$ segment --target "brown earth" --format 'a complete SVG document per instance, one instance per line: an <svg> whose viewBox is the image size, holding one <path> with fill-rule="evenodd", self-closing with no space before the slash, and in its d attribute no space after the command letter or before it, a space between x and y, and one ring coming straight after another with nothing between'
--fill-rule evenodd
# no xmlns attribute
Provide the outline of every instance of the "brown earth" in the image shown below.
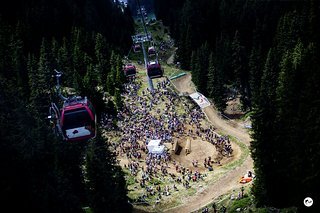
<svg viewBox="0 0 320 213"><path fill-rule="evenodd" d="M201 208L210 203L216 198L221 195L225 194L234 189L239 189L242 185L238 182L240 177L244 174L249 170L253 170L253 161L250 155L249 155L242 164L235 169L227 172L224 177L221 178L206 188L201 192L191 197L187 200L181 205L170 209L165 210L165 212L191 212L196 211ZM213 124L217 131L221 131L225 134L230 135L238 139L240 142L249 147L251 139L249 133L239 125L236 123L224 120L218 113L213 106L209 106L203 110L207 117L209 121ZM191 75L189 74L173 81L173 83L178 91L181 93L189 94L195 92L193 84L191 80Z"/></svg>
<svg viewBox="0 0 320 213"><path fill-rule="evenodd" d="M161 211L168 212L191 212L196 211L208 204L221 195L225 194L232 190L238 189L242 186L239 182L239 178L249 170L253 170L253 163L252 159L249 155L241 165L236 168L225 173L221 178L209 185L205 186L200 189L197 189L197 193L189 197L182 199L183 204L169 209L161 209ZM249 147L251 139L248 132L236 121L223 119L213 106L209 106L203 110L209 122L216 128L216 132L232 136L245 145ZM186 155L184 147L185 146L186 136L179 139L180 144L183 148L179 156L172 154L172 159L187 167L192 168L192 160L197 159L199 163L199 167L198 168L201 173L205 169L202 164L204 158L210 156L214 157L217 153L213 145L198 138L191 141L191 154ZM187 95L196 92L195 87L191 79L191 75L189 72L188 74L172 81L173 85L180 94ZM221 162L223 165L232 161L239 159L241 155L241 149L237 144L233 144L232 147L234 151L233 156L229 158L225 158ZM120 157L120 165L128 164L128 160ZM170 173L175 173L173 165L170 165L170 169L168 169ZM141 72L143 68L139 66L137 70ZM143 211L135 208L135 212L143 212ZM171 149L171 144L167 144L168 149ZM145 75L142 80L146 80Z"/></svg>

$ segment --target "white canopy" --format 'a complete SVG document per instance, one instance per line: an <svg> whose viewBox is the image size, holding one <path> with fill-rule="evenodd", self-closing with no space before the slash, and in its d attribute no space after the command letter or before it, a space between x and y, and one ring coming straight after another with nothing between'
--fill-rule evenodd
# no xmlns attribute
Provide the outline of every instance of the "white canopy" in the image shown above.
<svg viewBox="0 0 320 213"><path fill-rule="evenodd" d="M152 151L154 148L159 146L161 141L162 140L150 140L147 146L149 152L153 152Z"/></svg>
<svg viewBox="0 0 320 213"><path fill-rule="evenodd" d="M152 151L150 152L153 154L162 154L164 152L165 146L163 145L158 146L154 147Z"/></svg>

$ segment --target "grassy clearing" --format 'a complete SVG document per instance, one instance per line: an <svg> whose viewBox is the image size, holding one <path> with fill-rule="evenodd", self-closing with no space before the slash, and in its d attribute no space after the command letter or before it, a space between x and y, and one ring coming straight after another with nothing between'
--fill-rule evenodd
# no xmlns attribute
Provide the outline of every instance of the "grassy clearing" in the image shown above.
<svg viewBox="0 0 320 213"><path fill-rule="evenodd" d="M213 211L213 205L214 203L219 213L221 211L223 207L226 207L226 212L230 212L231 213L241 211L239 212L250 213L271 213L275 212L279 213L293 213L297 212L297 208L294 207L281 209L277 209L270 207L259 208L255 206L254 201L254 197L251 192L251 185L246 185L248 186L244 186L244 194L243 198L237 199L237 195L240 190L236 191L235 189L231 191L226 194L222 195L217 198L211 203L206 206L209 210L209 212ZM203 210L201 209L197 211L195 212L200 212ZM231 198L233 194L233 199L231 199Z"/></svg>
<svg viewBox="0 0 320 213"><path fill-rule="evenodd" d="M175 75L177 75L184 72L187 73L189 72L187 72L182 70L175 67L164 64L162 66L164 69L164 74L170 78L171 77Z"/></svg>
<svg viewBox="0 0 320 213"><path fill-rule="evenodd" d="M148 25L147 28L148 32L152 35L153 39L158 42L164 41L168 41L169 40L168 31L168 27L165 27L162 23L161 21L155 21L155 22ZM137 34L144 33L144 29L141 22L136 22L135 25L136 32Z"/></svg>
<svg viewBox="0 0 320 213"><path fill-rule="evenodd" d="M126 175L125 177L127 186L130 186L135 184L136 182L135 183L135 178L134 177L130 175Z"/></svg>
<svg viewBox="0 0 320 213"><path fill-rule="evenodd" d="M172 208L181 204L185 202L193 196L196 196L209 185L214 183L229 171L233 169L242 164L248 155L249 151L247 147L243 144L238 141L234 138L230 136L230 139L239 146L241 151L241 155L239 160L233 161L221 167L215 168L213 172L207 173L207 177L203 181L197 182L190 182L191 188L187 189L180 185L177 185L179 192L171 191L171 195L168 197L163 195L159 204L155 204L158 195L150 196L145 200L151 205L149 206L139 206L139 208L148 211L153 211L160 212L161 209L167 209ZM126 179L128 187L128 195L132 200L136 200L145 193L145 190L140 188L135 181L135 176L130 175L128 171L126 171ZM150 187L154 187L158 185L163 189L165 186L173 184L169 177L161 177L159 178L155 178L146 185Z"/></svg>
<svg viewBox="0 0 320 213"><path fill-rule="evenodd" d="M240 157L238 160L230 162L221 167L215 168L213 172L207 173L207 177L203 181L197 182L190 182L191 189L186 189L182 186L177 184L179 191L170 191L171 195L169 197L163 195L159 204L155 204L158 194L153 196L149 196L146 200L151 206L138 206L138 208L151 212L161 212L165 209L168 209L179 205L185 202L193 196L200 196L200 192L210 185L214 183L229 171L242 164L249 154L249 148L236 139L230 136L230 139L240 147L241 153ZM127 169L124 169L126 176L126 180L128 188L128 196L133 200L137 200L141 195L145 194L145 189L142 189L136 181L136 176L132 176ZM155 39L159 41L169 39L168 35L166 33L166 29L162 26L161 22L157 22L147 27ZM187 72L170 65L168 65L162 61L161 64L164 69L164 74L169 77L172 76L177 75L183 72ZM169 177L163 178L155 178L146 185L154 187L159 184L162 189L167 185L174 185ZM141 95L143 90L148 87L148 83L142 79L146 76L146 72L141 72L144 66L136 66L140 69L138 82L139 81L143 82L140 88L137 95ZM137 61L143 61L143 55L141 51L140 53L130 53L129 59ZM176 106L177 114L184 114L185 110L181 103ZM164 79L153 79L154 87L157 82ZM162 111L166 105L161 104L156 107L160 107ZM169 56L172 54L169 49L165 54ZM143 28L138 28L137 32L143 31ZM225 200L228 200L226 195ZM204 121L205 124L208 121Z"/></svg>

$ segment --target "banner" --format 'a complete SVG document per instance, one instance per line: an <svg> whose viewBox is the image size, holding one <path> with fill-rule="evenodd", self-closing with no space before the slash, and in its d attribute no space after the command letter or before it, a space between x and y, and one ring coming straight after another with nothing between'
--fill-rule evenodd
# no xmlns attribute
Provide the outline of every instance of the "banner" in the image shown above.
<svg viewBox="0 0 320 213"><path fill-rule="evenodd" d="M201 107L199 108L204 108L210 106L210 102L208 100L205 96L198 92L188 95Z"/></svg>

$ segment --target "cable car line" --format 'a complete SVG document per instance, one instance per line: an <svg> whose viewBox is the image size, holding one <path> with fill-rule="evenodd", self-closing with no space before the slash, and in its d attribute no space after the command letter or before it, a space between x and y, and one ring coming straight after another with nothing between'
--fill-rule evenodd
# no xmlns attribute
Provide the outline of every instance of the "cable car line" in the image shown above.
<svg viewBox="0 0 320 213"><path fill-rule="evenodd" d="M154 90L153 85L152 79L157 78L159 78L163 76L163 67L162 69L158 58L158 53L156 49L155 44L151 35L148 31L146 25L144 14L146 13L145 8L142 12L142 8L139 0L136 0L136 1L138 8L138 13L141 17L144 34L139 34L132 36L133 44L132 48L134 52L139 52L140 49L142 49L144 57L144 61L147 77L148 82L150 91L152 92ZM144 44L145 42L149 42L149 45L147 49L148 51L147 53ZM127 73L128 69L126 71L126 65L123 72ZM154 59L150 60L149 59L148 57L154 57Z"/></svg>

